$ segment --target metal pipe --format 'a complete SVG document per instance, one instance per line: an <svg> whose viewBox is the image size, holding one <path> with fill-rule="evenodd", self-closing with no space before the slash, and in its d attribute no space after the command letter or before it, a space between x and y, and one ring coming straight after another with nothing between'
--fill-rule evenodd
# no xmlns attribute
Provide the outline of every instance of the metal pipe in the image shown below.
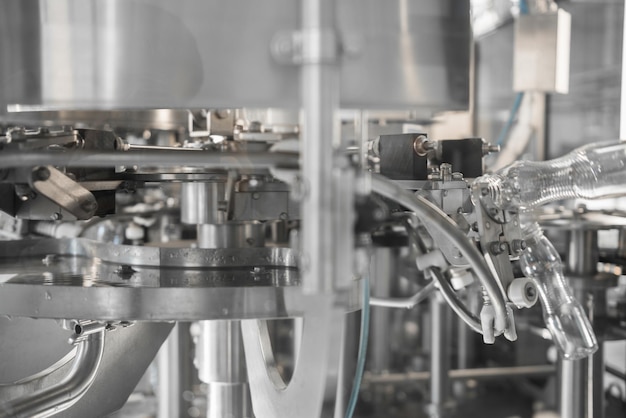
<svg viewBox="0 0 626 418"><path fill-rule="evenodd" d="M223 417L244 418L252 416L252 408L245 362L240 322L228 320L199 321L199 334L196 341L196 364L199 379L208 385L207 392L207 418L219 418ZM238 237L239 230L250 225L228 224L198 224L198 248L217 248L236 247L244 244L246 234ZM223 188L219 194L215 193L205 204L211 205L211 200L221 200L224 192ZM258 229L259 225L250 224Z"/></svg>
<svg viewBox="0 0 626 418"><path fill-rule="evenodd" d="M337 268L344 260L337 260L339 250L342 246L342 242L350 238L353 234L337 235L337 227L342 228L349 224L351 213L343 213L335 209L338 187L349 179L338 176L336 155L343 154L338 143L339 124L335 117L339 102L339 78L334 36L334 19L335 7L334 0L303 0L301 7L302 31L302 50L300 86L303 114L300 149L303 156L302 163L302 176L305 193L301 207L301 218L302 250L303 256L307 261L301 273L303 290L307 293L330 293L334 291L338 281L348 279L337 275ZM345 258L351 254L341 254Z"/></svg>
<svg viewBox="0 0 626 418"><path fill-rule="evenodd" d="M392 298L370 297L370 305L374 306L391 308L410 309L412 308L427 298L436 290L435 283L431 282L412 296L407 298Z"/></svg>
<svg viewBox="0 0 626 418"><path fill-rule="evenodd" d="M556 370L555 365L536 365L532 366L501 367L485 368L457 369L448 371L448 377L452 380L481 380L548 376L554 374ZM426 370L421 372L395 373L388 373L377 375L367 374L364 378L364 384L387 384L417 382L424 382L429 381L431 377L431 373Z"/></svg>
<svg viewBox="0 0 626 418"><path fill-rule="evenodd" d="M439 208L422 197L412 194L390 180L378 175L372 175L372 189L377 193L400 204L420 217L430 221L428 226L436 229L442 234L444 238L453 241L474 270L475 274L485 289L489 296L495 311L496 319L495 323L502 327L502 332L507 322L507 316L505 302L497 281L489 270L483 257L453 221L443 212Z"/></svg>
<svg viewBox="0 0 626 418"><path fill-rule="evenodd" d="M429 416L433 418L439 418L445 416L445 408L448 400L449 388L449 359L448 355L449 347L449 342L447 336L446 317L449 309L440 294L434 294L431 298L431 335L430 358L430 403L427 408Z"/></svg>
<svg viewBox="0 0 626 418"><path fill-rule="evenodd" d="M196 344L196 365L199 379L208 384L207 418L219 418L227 416L234 418L246 418L252 415L250 396L244 358L242 338L239 321L222 320L200 321L201 331Z"/></svg>
<svg viewBox="0 0 626 418"><path fill-rule="evenodd" d="M604 418L603 374L604 370L603 346L599 340L598 349L591 357L578 360L561 359L559 376L560 392L560 400L559 404L561 416L574 418ZM594 297L594 290L595 284L592 277L597 273L598 251L597 230L572 230L568 254L568 273L575 277L569 277L569 284L573 285L574 295L583 305L586 309L591 325L597 310L602 311L603 300L596 301ZM605 290L601 288L598 294L603 294Z"/></svg>
<svg viewBox="0 0 626 418"><path fill-rule="evenodd" d="M232 169L243 168L270 168L274 167L287 168L298 168L298 155L294 153L267 152L253 153L219 152L189 152L156 150L120 151L84 151L55 152L42 151L24 152L16 152L12 151L0 152L0 164L1 168L33 167L41 165L47 165L71 167L90 167L88 168L122 166L154 166L165 167L188 166L192 167Z"/></svg>
<svg viewBox="0 0 626 418"><path fill-rule="evenodd" d="M594 276L597 272L597 264L599 260L598 247L598 239L596 230L589 230L575 229L570 232L570 240L568 252L567 263L568 271L578 276Z"/></svg>
<svg viewBox="0 0 626 418"><path fill-rule="evenodd" d="M90 387L95 379L104 351L104 330L90 335L78 345L75 358L70 371L66 377L59 383L43 390L15 399L0 405L0 418L19 417L29 418L36 417L48 417L68 409L82 398Z"/></svg>
<svg viewBox="0 0 626 418"><path fill-rule="evenodd" d="M190 329L190 322L177 322L166 341L162 345L157 357L158 379L157 400L158 398L157 418L184 417L189 416L188 412L192 406L192 399L184 395L184 392L193 390L193 384L195 373L191 359L186 354L192 351Z"/></svg>

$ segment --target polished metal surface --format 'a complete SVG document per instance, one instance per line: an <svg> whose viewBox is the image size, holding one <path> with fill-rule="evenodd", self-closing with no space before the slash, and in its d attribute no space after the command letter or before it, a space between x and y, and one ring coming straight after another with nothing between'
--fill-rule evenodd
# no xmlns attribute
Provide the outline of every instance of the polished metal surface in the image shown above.
<svg viewBox="0 0 626 418"><path fill-rule="evenodd" d="M150 267L166 267L191 269L208 268L267 267L296 269L297 265L297 255L293 249L278 247L248 248L214 248L210 249L200 248L191 248L191 242L185 247L167 247L122 245L81 238L66 238L64 239L30 239L11 241L0 241L0 268L7 274L13 265L18 273L30 269L38 270L47 267L51 268L64 257L79 258L81 263L111 263L110 269L114 270L122 265ZM15 258L29 258L36 262L29 266ZM4 275L0 282L5 282L9 279ZM94 279L106 281L104 277ZM110 279L114 282L119 282L119 279Z"/></svg>
<svg viewBox="0 0 626 418"><path fill-rule="evenodd" d="M161 345L168 335L174 324L170 323L159 323L141 322L126 328L119 328L112 332L107 332L104 352L100 369L91 387L79 401L70 409L64 412L63 416L69 418L81 418L94 415L105 416L119 410L125 403L152 361Z"/></svg>
<svg viewBox="0 0 626 418"><path fill-rule="evenodd" d="M103 357L105 340L104 336L105 330L90 335L84 340L78 344L76 354L70 371L66 377L57 384L9 401L0 404L0 417L6 418L11 417L29 418L34 416L41 417L48 417L66 410L79 401L92 385L95 379Z"/></svg>
<svg viewBox="0 0 626 418"><path fill-rule="evenodd" d="M261 3L247 0L198 2L190 0L176 2L135 0L131 1L47 1L28 0L19 2L4 2L0 10L0 54L11 57L0 65L0 105L15 104L11 110L105 110L139 108L186 108L268 106L297 108L299 104L299 71L297 66L284 64L272 54L272 50L283 51L279 35L299 30L300 3L289 0L272 0ZM419 108L426 110L465 108L468 104L469 47L470 43L469 1L346 0L337 3L336 33L343 44L341 102L342 107Z"/></svg>
<svg viewBox="0 0 626 418"><path fill-rule="evenodd" d="M192 349L192 345L189 322L179 322L174 325L168 337L162 345L156 357L158 381L156 393L158 400L157 418L184 417L192 406L194 401L184 394L191 392L196 371L188 354Z"/></svg>
<svg viewBox="0 0 626 418"><path fill-rule="evenodd" d="M63 412L63 417L74 418L82 418L86 416L93 416L95 411L102 415L111 413L121 408L145 371L154 355L172 327L170 323L152 323L144 322L125 328L119 328L112 332L106 333L106 341L101 366L92 385L82 398L69 409ZM41 368L37 374L26 380L14 385L0 385L0 410L5 401L29 395L38 390L56 385L63 380L71 370L76 350L69 345L67 335L53 335L52 331L61 329L58 325L46 320L23 319L29 322L38 322L44 324L49 332L41 333L42 341L37 341L34 334L28 331L37 332L38 328L26 328L20 337L11 332L5 337L13 337L15 344L21 344L20 357L13 361L21 364L21 368L28 367L32 368L42 364L38 359L45 360L48 351L60 344L65 345L70 352L60 367L51 369Z"/></svg>
<svg viewBox="0 0 626 418"><path fill-rule="evenodd" d="M521 16L516 22L514 69L514 91L537 91L567 94L569 89L570 61L571 15L562 9L555 12Z"/></svg>
<svg viewBox="0 0 626 418"><path fill-rule="evenodd" d="M605 405L603 393L604 383L604 347L600 341L598 350L589 357L578 360L571 360L561 359L559 363L559 411L563 417L580 418L603 418L605 414ZM604 308L599 300L595 300L594 290L598 290L594 278L597 272L598 256L598 241L597 230L588 228L593 224L585 221L585 229L574 229L570 234L570 244L568 250L568 284L573 287L575 297L586 307L586 312L592 325L596 316L602 316ZM606 288L600 287L598 294L605 297ZM597 223L598 229L602 229L603 223ZM601 333L598 338L602 338Z"/></svg>
<svg viewBox="0 0 626 418"><path fill-rule="evenodd" d="M234 418L247 418L253 416L245 364L240 323L239 321L218 320L220 321L203 321L198 323L198 334L196 338L195 362L200 380L208 384L207 418L220 418L226 416Z"/></svg>
<svg viewBox="0 0 626 418"><path fill-rule="evenodd" d="M351 212L336 211L339 189L343 181L350 178L342 178L345 170L338 166L336 155L341 141L338 135L339 81L338 42L332 35L334 21L335 3L331 0L303 0L302 5L302 31L312 35L303 37L302 50L311 56L302 61L300 83L303 111L303 122L300 149L302 154L308 156L302 160L302 183L306 190L302 197L301 212L302 257L305 261L302 270L304 290L309 293L332 292L339 287L339 282L350 276L337 276L336 266L339 256L351 259L353 251L352 245L344 254L342 242L348 240L352 233L337 235L338 229L345 228L345 224L353 225L349 220ZM332 39L327 43L323 42L325 38Z"/></svg>
<svg viewBox="0 0 626 418"><path fill-rule="evenodd" d="M263 248L265 241L265 224L258 222L233 222L224 224L208 224L198 225L198 234L199 240L202 239L204 248L236 248L240 249L247 248Z"/></svg>
<svg viewBox="0 0 626 418"><path fill-rule="evenodd" d="M575 210L569 210L560 208L556 210L548 210L538 214L538 220L543 228L549 229L574 230L582 229L583 230L598 230L613 229L626 226L626 213L622 211L597 211Z"/></svg>
<svg viewBox="0 0 626 418"><path fill-rule="evenodd" d="M391 309L376 307L372 307L370 315L371 326L370 333L370 340L368 348L368 361L369 370L378 373L389 370L392 358L391 344L389 342L392 338L392 327L388 326L394 313ZM373 297L384 298L389 298L393 287L392 278L396 277L398 268L396 261L398 255L398 251L391 248L378 248L372 253L370 270L371 272L371 293Z"/></svg>
<svg viewBox="0 0 626 418"><path fill-rule="evenodd" d="M449 406L450 386L449 376L450 362L450 357L449 348L451 344L447 317L449 316L450 309L441 295L437 293L432 295L430 299L431 330L430 361L430 402L427 407L427 413L432 418L439 418L447 416L446 410Z"/></svg>
<svg viewBox="0 0 626 418"><path fill-rule="evenodd" d="M303 311L302 333L293 374L289 381L285 381L278 370L266 322L261 320L250 320L242 321L242 332L253 408L256 417L290 417L317 418L321 416L342 416L345 411L341 402L332 405L329 415L321 414L326 391L331 391L334 399L340 399L341 386L335 383L343 381L341 355L344 345L346 317L342 310L338 310L332 296L326 295L310 296L315 301L314 305Z"/></svg>
<svg viewBox="0 0 626 418"><path fill-rule="evenodd" d="M219 203L224 200L224 182L184 182L181 187L181 222L189 224L201 224L218 223L223 222L225 213L219 209Z"/></svg>
<svg viewBox="0 0 626 418"><path fill-rule="evenodd" d="M115 151L111 152L103 151L96 152L90 151L50 152L46 151L32 152L3 152L0 156L0 164L4 168L31 167L43 165L90 168L109 168L118 166L163 167L174 167L187 166L205 168L236 169L259 168L279 168L294 169L298 167L298 156L294 154L276 153L253 153L249 154L226 152L204 152L199 150L171 148L167 150L159 149L143 150Z"/></svg>
<svg viewBox="0 0 626 418"><path fill-rule="evenodd" d="M549 376L554 374L556 370L555 365L534 365L532 366L495 367L483 368L474 368L449 370L448 374L450 379L455 380L491 380ZM378 374L366 374L364 378L364 383L369 384L383 384L400 383L421 382L431 380L431 372L423 372L392 373Z"/></svg>
<svg viewBox="0 0 626 418"><path fill-rule="evenodd" d="M0 243L0 253L12 256L0 259L0 314L49 318L90 318L102 320L177 320L274 318L296 316L313 303L314 299L303 294L299 285L299 275L295 267L295 257L291 250L277 248L212 250L113 246L80 239L66 240L16 241ZM347 292L341 293L339 302L349 311L360 308L359 282L355 280Z"/></svg>
<svg viewBox="0 0 626 418"><path fill-rule="evenodd" d="M0 367L0 386L13 384L19 382L31 381L41 374L51 372L61 367L73 358L73 347L66 342L71 333L61 328L55 321L51 320L0 316L0 320ZM0 389L0 398L3 393ZM42 350L44 344L46 349Z"/></svg>

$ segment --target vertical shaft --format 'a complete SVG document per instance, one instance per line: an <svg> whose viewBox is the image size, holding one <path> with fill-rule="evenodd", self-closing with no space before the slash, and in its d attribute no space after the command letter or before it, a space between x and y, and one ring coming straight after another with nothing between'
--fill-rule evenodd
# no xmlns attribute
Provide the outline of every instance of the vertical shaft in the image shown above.
<svg viewBox="0 0 626 418"><path fill-rule="evenodd" d="M189 334L190 323L179 323L172 329L169 337L162 346L158 354L157 361L159 378L158 391L158 418L167 418L175 416L182 417L189 416L188 411L192 405L189 399L183 396L184 391L192 391L192 374L193 366L188 356L182 354L189 352L191 348L191 338Z"/></svg>
<svg viewBox="0 0 626 418"><path fill-rule="evenodd" d="M309 293L332 293L335 286L335 276L334 267L340 243L336 242L333 229L334 220L346 216L334 210L336 182L341 181L337 176L336 167L336 151L338 135L338 128L335 116L338 105L338 76L333 26L334 4L333 0L302 0L302 48L301 91L303 114L301 137L303 205L302 212L303 289Z"/></svg>
<svg viewBox="0 0 626 418"><path fill-rule="evenodd" d="M390 326L393 313L391 309L373 307L371 311L371 325L369 346L368 353L368 369L374 373L382 373L390 370L391 362L391 345L392 335ZM372 280L371 288L373 296L385 298L391 296L391 279L396 277L397 263L396 252L391 248L377 248L374 253L371 266L372 276L377 279Z"/></svg>
<svg viewBox="0 0 626 418"><path fill-rule="evenodd" d="M433 418L440 418L444 416L446 406L449 394L449 358L448 351L449 345L447 329L447 317L449 308L438 291L431 298L431 356L430 367L431 371L430 382L431 391L430 404L428 408L429 415Z"/></svg>
<svg viewBox="0 0 626 418"><path fill-rule="evenodd" d="M603 391L603 350L601 341L599 341L599 349L593 356L580 360L570 360L562 359L560 363L559 379L560 387L560 412L562 417L581 418L602 418L604 414ZM594 301L594 290L593 277L597 271L598 253L597 234L596 230L573 230L571 234L568 255L569 284L574 288L574 295L586 309L592 325L596 309L596 301Z"/></svg>
<svg viewBox="0 0 626 418"><path fill-rule="evenodd" d="M196 343L196 365L200 380L208 384L207 418L220 418L224 417L239 418L252 417L252 409L246 371L242 337L239 321L223 320L213 320L199 322L199 333ZM223 248L233 244L230 234L216 234L211 226L228 227L232 225L220 224L222 225L198 225L198 247L203 248ZM233 229L238 226L232 224Z"/></svg>
<svg viewBox="0 0 626 418"><path fill-rule="evenodd" d="M200 322L200 332L196 345L196 363L200 380L208 384L207 418L220 418L225 417L240 418L251 417L252 415L243 351L242 339L239 321L218 320Z"/></svg>

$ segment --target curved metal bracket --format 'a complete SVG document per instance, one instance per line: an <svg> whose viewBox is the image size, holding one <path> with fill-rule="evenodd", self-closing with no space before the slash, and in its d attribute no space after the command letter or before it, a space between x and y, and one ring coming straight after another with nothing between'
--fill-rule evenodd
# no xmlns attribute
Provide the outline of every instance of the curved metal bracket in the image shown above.
<svg viewBox="0 0 626 418"><path fill-rule="evenodd" d="M345 312L334 306L331 296L311 297L316 300L303 314L303 327L299 350L296 355L295 368L291 379L287 385L277 370L273 355L266 322L258 320L242 320L242 331L250 389L254 413L256 418L275 417L306 417L317 418L321 415L329 370L333 376L339 376L340 356L336 354L344 348L341 341L331 337L332 332L340 323L342 334Z"/></svg>

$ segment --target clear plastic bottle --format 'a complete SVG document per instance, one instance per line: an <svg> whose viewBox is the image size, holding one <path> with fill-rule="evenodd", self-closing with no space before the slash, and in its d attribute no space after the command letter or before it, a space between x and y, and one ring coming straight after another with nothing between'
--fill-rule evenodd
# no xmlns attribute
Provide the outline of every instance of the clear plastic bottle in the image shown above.
<svg viewBox="0 0 626 418"><path fill-rule="evenodd" d="M581 147L560 158L541 162L521 161L514 163L493 175L487 175L483 181L488 182L495 202L503 208L517 208L521 210L528 210L552 201L577 198L592 199L626 194L626 142L595 143Z"/></svg>
<svg viewBox="0 0 626 418"><path fill-rule="evenodd" d="M580 304L573 296L564 278L561 258L550 241L546 238L538 224L533 222L524 229L526 237L527 248L519 259L525 275L534 280L538 288L540 301L543 307L543 314L546 325L551 334L556 345L566 359L574 360L586 357L594 353L598 348L598 344L590 322L584 310Z"/></svg>
<svg viewBox="0 0 626 418"><path fill-rule="evenodd" d="M585 145L560 158L541 162L518 161L495 174L482 176L475 181L480 190L489 190L484 196L489 196L494 204L502 209L518 211L528 211L536 207L556 200L580 198L589 199L626 195L626 141ZM525 227L527 248L519 259L525 274L536 282L544 311L544 318L557 346L567 359L578 359L588 356L597 350L598 344L584 309L574 297L564 278L561 259L551 243L543 234L537 223L530 221Z"/></svg>

